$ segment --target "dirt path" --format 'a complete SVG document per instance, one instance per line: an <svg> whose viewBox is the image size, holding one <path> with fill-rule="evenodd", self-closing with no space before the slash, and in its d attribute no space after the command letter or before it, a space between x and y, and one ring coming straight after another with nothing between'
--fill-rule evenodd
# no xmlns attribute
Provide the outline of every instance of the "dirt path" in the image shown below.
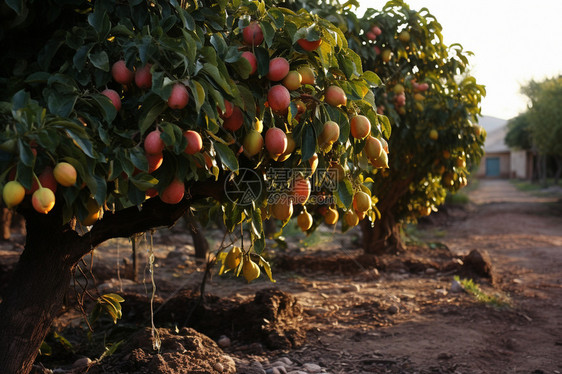
<svg viewBox="0 0 562 374"><path fill-rule="evenodd" d="M362 251L358 246L360 233L355 229L342 236L324 227L311 238L306 238L295 229L287 228L288 248L285 252L299 261L310 260L297 271L274 265L275 285L262 278L250 284L227 277L212 276L205 290L231 303L240 303L253 299L256 291L274 287L296 297L304 312L292 322L306 333L306 343L297 349L270 351L256 341L238 341L233 337L231 346L223 350L236 361L240 373L284 373L281 369L273 369L273 362L288 358L291 363L284 370L293 374L316 373L419 373L493 374L500 373L562 374L562 204L554 198L540 197L518 191L506 181L481 181L478 188L470 193L471 209L462 212L450 210L448 220L438 219L442 224L420 225L418 235L425 241L445 244L447 248L435 244L428 247L414 247L398 261L393 255L380 261L387 261L381 272L357 261ZM180 227L158 235L155 240L157 290L163 298L178 289L198 289L203 267L190 256L192 249L189 236ZM498 308L478 301L470 294L452 291L453 273L436 265L440 260L451 261L450 251L461 256L474 249L490 252L496 275L494 285L483 279L474 279L486 293L510 298L511 307ZM95 263L113 277L117 265L129 246L126 241L109 243L97 252ZM103 291L146 293L146 285L123 281L104 281ZM210 336L216 340L221 335L232 336L232 328ZM415 262L421 259L430 265L418 269ZM219 239L220 233L209 232L209 238ZM157 372L169 374L182 371L167 370Z"/></svg>

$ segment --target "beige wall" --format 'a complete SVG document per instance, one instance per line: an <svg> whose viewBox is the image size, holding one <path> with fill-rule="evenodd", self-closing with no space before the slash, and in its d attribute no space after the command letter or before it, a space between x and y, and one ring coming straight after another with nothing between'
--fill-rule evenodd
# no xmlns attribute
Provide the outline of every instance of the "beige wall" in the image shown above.
<svg viewBox="0 0 562 374"><path fill-rule="evenodd" d="M482 178L486 178L486 158L493 158L498 157L500 160L500 174L499 178L509 178L511 173L510 158L510 152L503 152L501 153L486 153L482 158L477 172L476 177Z"/></svg>
<svg viewBox="0 0 562 374"><path fill-rule="evenodd" d="M528 174L527 159L527 151L523 150L516 151L512 151L510 159L511 163L511 177L515 178L526 179L530 177Z"/></svg>

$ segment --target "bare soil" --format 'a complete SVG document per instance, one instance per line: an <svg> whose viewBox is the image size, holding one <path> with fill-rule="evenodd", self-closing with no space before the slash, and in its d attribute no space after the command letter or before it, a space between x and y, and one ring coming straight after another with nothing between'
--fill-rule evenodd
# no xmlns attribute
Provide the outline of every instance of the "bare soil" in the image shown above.
<svg viewBox="0 0 562 374"><path fill-rule="evenodd" d="M274 373L275 362L288 357L287 371L316 372L313 363L322 367L317 372L344 373L562 373L562 203L560 189L551 196L538 196L518 191L507 181L483 181L470 194L471 204L465 208L451 207L422 221L415 229L409 229L408 250L398 256L390 255L376 258L362 255L358 229L342 235L326 227L308 238L290 226L286 232L286 242L268 241L276 284L263 277L250 284L231 275L219 276L215 266L200 298L200 293L205 264L194 260L191 238L182 223L153 235L155 266L152 275L146 263L150 249L150 237L137 245L141 261L139 282L131 282L130 242L126 240L113 241L97 250L92 259L85 259L82 269L87 278L77 274L76 296L84 295L82 288L90 289L91 294L117 292L124 297L122 320L116 324L104 317L93 324L94 332L90 334L72 291L67 307L52 329L72 344L72 349L52 333L47 341L53 352L37 359L37 372L49 372L44 367L62 372L121 373L261 373ZM472 294L455 289L454 275L473 280L485 293L507 303L500 305L478 301ZM21 249L16 234L14 241L0 244L0 276L3 280ZM151 274L156 284L153 319L161 340L160 352L154 351L151 325ZM473 250L490 259L485 270L467 255ZM213 248L217 248L222 238L220 230L208 230L207 234ZM104 350L121 341L114 353L98 360ZM78 361L83 355L94 361L87 368ZM91 303L86 302L85 311L91 310Z"/></svg>

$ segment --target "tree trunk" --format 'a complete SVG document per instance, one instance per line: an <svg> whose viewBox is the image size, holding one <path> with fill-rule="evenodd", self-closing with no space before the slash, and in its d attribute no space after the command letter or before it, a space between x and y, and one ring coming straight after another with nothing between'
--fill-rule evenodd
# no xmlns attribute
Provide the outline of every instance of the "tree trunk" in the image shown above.
<svg viewBox="0 0 562 374"><path fill-rule="evenodd" d="M362 233L363 249L366 254L381 255L387 253L404 251L404 248L400 233L400 226L394 219L393 215L389 212L381 212L381 219L376 221L373 226L367 219L362 220L360 224Z"/></svg>
<svg viewBox="0 0 562 374"><path fill-rule="evenodd" d="M26 216L27 240L24 249L8 287L4 299L0 305L0 330L2 334L0 341L0 373L25 374L30 371L41 344L47 334L54 319L62 307L65 294L69 287L74 264L69 260L68 249L70 232L64 232L64 227L57 223L62 222L62 216L42 215L30 212Z"/></svg>
<svg viewBox="0 0 562 374"><path fill-rule="evenodd" d="M12 211L10 209L4 208L0 208L1 210L0 223L0 227L1 233L0 240L9 240L11 236Z"/></svg>
<svg viewBox="0 0 562 374"><path fill-rule="evenodd" d="M206 259L207 254L209 250L209 245L207 240L202 226L200 222L188 211L184 217L185 219L186 225L192 237L195 251L195 257L199 259Z"/></svg>
<svg viewBox="0 0 562 374"><path fill-rule="evenodd" d="M556 166L556 170L554 176L554 185L558 185L559 184L559 180L562 175L562 156L555 156L554 158Z"/></svg>

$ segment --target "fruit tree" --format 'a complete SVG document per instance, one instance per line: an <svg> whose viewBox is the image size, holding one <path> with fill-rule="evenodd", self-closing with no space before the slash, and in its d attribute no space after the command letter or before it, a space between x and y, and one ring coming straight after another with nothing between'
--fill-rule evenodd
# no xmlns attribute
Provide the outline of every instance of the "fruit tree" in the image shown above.
<svg viewBox="0 0 562 374"><path fill-rule="evenodd" d="M381 82L373 72L363 71L360 57L348 47L344 34L329 21L303 10L296 12L259 1L119 1L106 0L28 1L1 1L0 5L2 53L0 57L0 177L3 204L20 212L25 217L27 232L25 247L0 308L0 373L27 373L54 318L61 307L77 263L104 241L117 237L127 237L156 227L170 226L189 209L198 216L221 216L230 231L239 226L250 238L251 244L222 254L223 269L242 274L249 281L260 275L260 267L271 277L269 266L259 254L266 247L261 220L271 217L287 222L293 213L324 205L327 223L334 224L339 218L338 209L352 215L356 196L361 192L360 215L373 214L371 193L362 174L371 167L358 161L367 140L375 146L390 135L390 123L376 111L373 89ZM311 230L311 220L301 220ZM346 175L339 173L345 164Z"/></svg>
<svg viewBox="0 0 562 374"><path fill-rule="evenodd" d="M372 194L380 200L377 206L381 216L374 221L365 220L361 223L365 251L371 253L381 253L385 251L401 249L400 232L400 223L431 214L443 202L447 192L454 192L466 185L470 170L480 162L485 134L482 128L476 124L480 110L480 101L486 90L469 74L468 53L458 44L447 46L443 43L442 28L433 15L425 8L415 11L402 1L390 1L380 10L369 9L360 19L350 8L336 7L331 9L321 6L318 12L340 26L348 39L349 46L360 55L365 69L374 71L383 81L384 86L376 91L377 111L386 115L393 123L393 135L388 141L388 159L389 169L376 169L377 176L370 185Z"/></svg>

